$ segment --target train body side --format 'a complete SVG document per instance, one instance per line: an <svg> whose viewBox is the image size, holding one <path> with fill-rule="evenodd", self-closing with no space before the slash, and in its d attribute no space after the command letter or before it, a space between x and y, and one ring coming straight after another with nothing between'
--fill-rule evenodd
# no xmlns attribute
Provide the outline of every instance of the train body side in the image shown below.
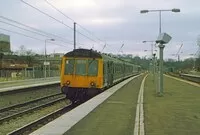
<svg viewBox="0 0 200 135"><path fill-rule="evenodd" d="M138 66L132 64L119 59L115 58L89 50L85 49L78 49L68 53L62 58L61 73L61 91L66 94L66 97L71 100L74 101L78 99L82 99L90 97L92 97L97 94L104 90L104 88L109 87L113 85L117 82L126 78L134 74L138 73Z"/></svg>
<svg viewBox="0 0 200 135"><path fill-rule="evenodd" d="M108 87L113 85L115 83L126 78L132 76L130 75L138 74L138 66L134 65L118 59L110 57L106 55L102 55L103 59L103 77L104 87Z"/></svg>

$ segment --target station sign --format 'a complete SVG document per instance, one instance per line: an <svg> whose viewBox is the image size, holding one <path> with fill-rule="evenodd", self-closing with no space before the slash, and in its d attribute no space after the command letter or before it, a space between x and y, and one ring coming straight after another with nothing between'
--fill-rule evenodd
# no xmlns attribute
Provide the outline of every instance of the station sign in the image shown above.
<svg viewBox="0 0 200 135"><path fill-rule="evenodd" d="M50 62L44 62L44 65L50 65Z"/></svg>

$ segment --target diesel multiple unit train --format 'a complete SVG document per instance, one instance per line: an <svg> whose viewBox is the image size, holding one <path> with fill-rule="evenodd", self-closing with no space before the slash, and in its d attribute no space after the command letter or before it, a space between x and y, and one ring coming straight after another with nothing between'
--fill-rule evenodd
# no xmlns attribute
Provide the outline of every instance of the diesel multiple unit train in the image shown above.
<svg viewBox="0 0 200 135"><path fill-rule="evenodd" d="M126 78L134 75L139 73L140 67L140 66L135 65L125 61L118 59L120 58L115 58L108 55L99 53L93 50L83 49L76 49L72 51L67 53L62 57L61 72L61 91L65 94L68 100L69 98L72 102L78 100L83 100L91 97L99 93L105 89L106 88L111 86L119 81L120 81Z"/></svg>

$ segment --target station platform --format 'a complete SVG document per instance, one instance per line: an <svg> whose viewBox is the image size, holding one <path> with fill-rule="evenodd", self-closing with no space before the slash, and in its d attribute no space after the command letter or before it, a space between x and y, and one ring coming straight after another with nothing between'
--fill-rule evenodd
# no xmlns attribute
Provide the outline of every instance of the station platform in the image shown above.
<svg viewBox="0 0 200 135"><path fill-rule="evenodd" d="M60 82L60 78L58 77L50 77L48 78L44 78L32 79L20 80L12 81L8 81L0 82L0 93L2 92L14 90L26 88L40 86L46 85L55 84Z"/></svg>
<svg viewBox="0 0 200 135"><path fill-rule="evenodd" d="M144 95L145 129L145 134L150 135L200 135L200 98L200 85L195 83L178 78L165 75L164 78L164 91L163 96L158 96L156 93L157 90L155 88L156 82L153 81L153 76L149 75L147 79L145 84Z"/></svg>
<svg viewBox="0 0 200 135"><path fill-rule="evenodd" d="M137 98L139 91L143 75L137 75L139 76L132 77L116 85L86 102L81 105L44 126L39 129L30 135L64 135L62 134L69 135L101 135L99 134L106 135L118 134L120 135L129 133L133 133L135 116L137 103Z"/></svg>
<svg viewBox="0 0 200 135"><path fill-rule="evenodd" d="M142 135L146 134L151 135L186 135L190 134L195 135L199 135L200 131L200 103L200 97L199 99L200 91L200 86L185 80L169 76L164 75L164 92L163 96L158 96L156 86L157 86L156 82L153 78L153 75L149 74L144 83L144 89L143 87L144 94L142 105L139 109L143 108L144 118L137 123L138 120L137 115L139 100L139 91L142 80L143 76L128 80L127 82L118 86L114 87L99 95L71 111L53 121L34 132L30 135L95 135ZM141 127L141 123L144 124L143 127L144 128L143 132L138 131ZM138 130L134 130L139 126ZM110 97L107 95L112 95ZM138 115L141 117L141 114ZM114 93L113 95L110 93Z"/></svg>

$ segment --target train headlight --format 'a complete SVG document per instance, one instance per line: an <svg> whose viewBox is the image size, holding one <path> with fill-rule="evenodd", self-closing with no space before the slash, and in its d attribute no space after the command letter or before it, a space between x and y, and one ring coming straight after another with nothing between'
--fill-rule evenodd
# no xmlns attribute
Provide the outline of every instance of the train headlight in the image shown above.
<svg viewBox="0 0 200 135"><path fill-rule="evenodd" d="M66 84L67 86L70 85L70 81L67 81Z"/></svg>
<svg viewBox="0 0 200 135"><path fill-rule="evenodd" d="M91 87L95 87L96 86L95 82L92 82L90 83Z"/></svg>

